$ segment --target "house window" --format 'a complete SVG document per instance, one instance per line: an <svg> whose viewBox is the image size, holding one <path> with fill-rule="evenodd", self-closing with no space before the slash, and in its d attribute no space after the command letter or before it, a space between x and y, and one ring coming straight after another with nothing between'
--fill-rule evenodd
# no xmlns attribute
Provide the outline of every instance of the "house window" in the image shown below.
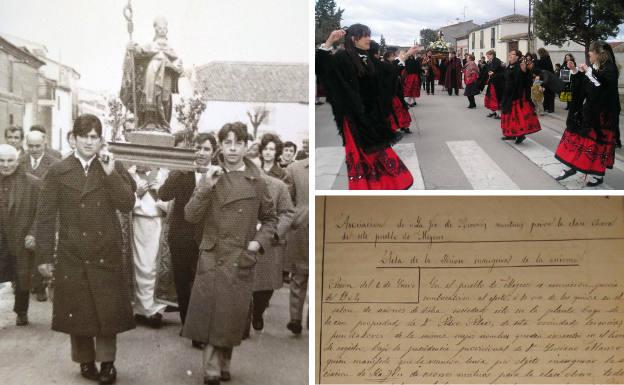
<svg viewBox="0 0 624 385"><path fill-rule="evenodd" d="M484 49L484 30L481 30L480 33L480 49Z"/></svg>
<svg viewBox="0 0 624 385"><path fill-rule="evenodd" d="M491 48L495 48L495 38L496 30L495 28L491 28Z"/></svg>
<svg viewBox="0 0 624 385"><path fill-rule="evenodd" d="M473 31L472 36L472 48L474 51L475 47L475 34Z"/></svg>
<svg viewBox="0 0 624 385"><path fill-rule="evenodd" d="M9 125L13 125L14 123L14 116L13 114L9 114Z"/></svg>

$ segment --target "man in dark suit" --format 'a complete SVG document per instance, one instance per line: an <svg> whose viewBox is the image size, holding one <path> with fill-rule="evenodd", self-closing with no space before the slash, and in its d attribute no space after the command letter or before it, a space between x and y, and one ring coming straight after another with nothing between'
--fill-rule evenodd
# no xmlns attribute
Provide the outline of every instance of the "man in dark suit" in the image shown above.
<svg viewBox="0 0 624 385"><path fill-rule="evenodd" d="M42 179L52 164L60 160L50 155L46 147L45 136L40 131L32 130L25 135L26 146L27 150L26 155L22 160L26 172ZM36 296L37 301L43 302L47 300L44 279L37 270L36 266L33 266L33 274L32 291Z"/></svg>
<svg viewBox="0 0 624 385"><path fill-rule="evenodd" d="M5 129L4 134L6 143L12 146L17 150L18 154L18 161L21 161L25 156L25 152L23 149L23 145L24 133L22 128L17 126L10 126Z"/></svg>
<svg viewBox="0 0 624 385"><path fill-rule="evenodd" d="M45 128L41 125L34 125L30 127L30 132L39 132L43 134L44 138L44 144L46 152L53 157L59 160L62 159L62 154L58 151L49 146L47 142L47 132Z"/></svg>
<svg viewBox="0 0 624 385"><path fill-rule="evenodd" d="M26 134L26 141L27 155L23 160L25 164L27 172L40 178L43 178L52 164L60 160L60 158L57 158L50 154L49 149L46 148L45 135L38 131L31 131Z"/></svg>
<svg viewBox="0 0 624 385"><path fill-rule="evenodd" d="M184 208L193 194L196 184L201 176L202 168L209 166L217 146L215 137L211 134L205 133L199 133L194 141L198 156L197 165L199 170L192 172L172 171L157 193L162 202L174 200L174 204L169 227L168 241L172 259L172 266L177 295L181 321L184 326L195 273L201 238L201 231L196 224L187 222L184 217ZM193 341L193 346L200 347L198 341Z"/></svg>
<svg viewBox="0 0 624 385"><path fill-rule="evenodd" d="M306 138L302 140L302 148L297 154L295 158L295 160L300 160L304 159L309 158L309 140L310 139Z"/></svg>
<svg viewBox="0 0 624 385"><path fill-rule="evenodd" d="M6 277L2 280L13 280L15 284L15 297L14 310L17 315L16 325L23 326L28 324L29 291L33 278L32 274L35 269L35 260L34 255L35 241L33 225L36 214L39 189L39 180L35 177L26 173L23 166L17 159L18 155L15 148L7 144L0 144L0 233L0 255L7 257L0 275Z"/></svg>
<svg viewBox="0 0 624 385"><path fill-rule="evenodd" d="M70 334L72 360L79 363L81 374L86 378L105 384L114 384L117 375L114 363L116 355L116 334L135 328L131 300L131 295L126 284L121 246L122 236L117 211L128 214L135 204L135 185L127 171L112 159L97 157L103 143L101 122L95 115L86 114L78 117L74 122L73 133L76 140L76 150L74 154L52 165L45 176L38 207L36 236L39 265L39 270L45 277L51 277L54 263L55 277L55 291L52 320L52 330ZM56 219L59 223L58 252L54 262ZM100 371L95 365L95 361L101 362Z"/></svg>

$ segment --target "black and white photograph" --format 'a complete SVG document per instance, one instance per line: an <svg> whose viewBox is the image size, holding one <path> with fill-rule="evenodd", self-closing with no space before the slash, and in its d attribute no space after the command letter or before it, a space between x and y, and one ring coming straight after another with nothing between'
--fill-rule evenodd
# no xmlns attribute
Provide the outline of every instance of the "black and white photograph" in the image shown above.
<svg viewBox="0 0 624 385"><path fill-rule="evenodd" d="M309 228L309 50L307 46L310 4L305 0L250 1L150 0L78 1L2 0L0 15L0 293L0 381L3 385L46 384L308 384L309 358L308 262Z"/></svg>

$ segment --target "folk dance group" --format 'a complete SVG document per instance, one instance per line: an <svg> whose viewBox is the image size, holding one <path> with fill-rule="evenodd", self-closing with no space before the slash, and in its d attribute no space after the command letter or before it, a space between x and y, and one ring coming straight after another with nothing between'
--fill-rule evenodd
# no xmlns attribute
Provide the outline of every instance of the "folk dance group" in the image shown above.
<svg viewBox="0 0 624 385"><path fill-rule="evenodd" d="M403 53L390 49L379 59L379 45L370 40L370 28L361 24L354 24L348 28L334 31L316 51L316 76L325 92L345 147L349 189L405 189L411 186L413 179L410 172L392 149L392 145L401 138L401 132L408 133L411 120L408 108L416 106L421 86L430 94L435 94L435 81L439 80L449 94L458 95L462 86L462 74L469 109L476 108L475 96L486 88L484 105L492 112L487 116L499 119L503 140L513 140L520 145L528 135L542 130L535 107L541 113L541 106L535 96L536 91L543 96L545 112L553 112L555 92L545 85L553 83L552 63L541 68L535 55L524 55L517 48L509 51L507 65L497 58L494 49L486 53L487 60L477 64L472 54L466 54L463 62L452 52L442 66L430 51L418 56L414 47ZM619 128L620 105L617 84L619 73L611 47L607 42L598 41L591 44L589 52L590 65L581 64L577 66L571 55L566 55L563 68L572 73L565 92L572 97L566 108L568 112L565 130L554 157L566 166L555 180L562 180L580 172L592 177L585 183L591 188L603 183L606 169L613 167L616 147L621 147ZM344 48L335 50L334 45L344 38ZM550 61L546 49L540 49L540 56Z"/></svg>
<svg viewBox="0 0 624 385"><path fill-rule="evenodd" d="M100 152L103 146L102 125L97 117L86 114L78 117L68 138L74 151L62 157L55 157L45 145L45 135L32 129L25 135L27 152L23 150L23 131L17 126L4 131L8 143L0 146L0 282L14 282L16 325L28 325L29 290L42 278L54 280L52 330L70 334L72 360L79 363L81 376L105 384L115 383L117 376L115 365L117 334L135 328L136 322L159 328L166 305L154 300L158 257L165 242L170 253L182 329L180 334L192 340L193 347L203 349L203 382L212 385L231 379L230 364L233 348L249 335L250 327L261 331L264 327L263 315L275 290L282 287L285 269L290 281L290 321L286 327L297 336L301 333L308 278L308 170L307 148L297 153L295 144L287 142L286 147L276 135L267 134L255 145L249 145L246 125L239 122L225 124L216 134L199 133L193 142L197 151L196 171L184 172L125 165ZM128 274L133 276L133 287L129 285ZM124 216L131 221L124 226Z"/></svg>

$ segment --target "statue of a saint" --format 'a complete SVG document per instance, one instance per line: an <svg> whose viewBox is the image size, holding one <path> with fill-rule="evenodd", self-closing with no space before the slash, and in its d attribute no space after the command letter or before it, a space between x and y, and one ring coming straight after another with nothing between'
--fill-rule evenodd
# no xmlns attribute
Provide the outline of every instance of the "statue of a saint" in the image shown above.
<svg viewBox="0 0 624 385"><path fill-rule="evenodd" d="M139 126L137 130L158 131L170 132L170 122L172 114L172 94L178 92L178 79L183 72L182 64L174 51L169 45L167 38L168 28L165 18L159 17L153 23L155 34L153 41L143 46L133 43L128 44L124 65L124 70L120 97L126 108L132 111L136 111ZM135 81L133 85L132 78L132 65L134 65ZM135 110L133 99L133 86L137 104Z"/></svg>

